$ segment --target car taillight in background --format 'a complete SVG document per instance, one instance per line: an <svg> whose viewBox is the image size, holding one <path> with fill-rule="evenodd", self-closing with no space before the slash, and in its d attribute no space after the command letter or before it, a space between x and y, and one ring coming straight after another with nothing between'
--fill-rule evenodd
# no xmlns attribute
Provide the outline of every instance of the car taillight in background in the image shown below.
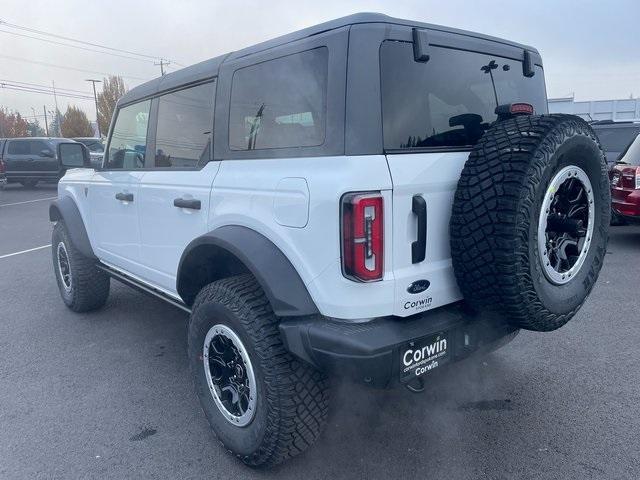
<svg viewBox="0 0 640 480"><path fill-rule="evenodd" d="M636 168L635 183L635 189L640 190L640 166Z"/></svg>
<svg viewBox="0 0 640 480"><path fill-rule="evenodd" d="M5 167L4 163L2 159L0 159L0 173L5 173Z"/></svg>
<svg viewBox="0 0 640 480"><path fill-rule="evenodd" d="M342 262L343 272L346 277L357 281L368 282L379 280L383 278L384 244L383 219L384 215L383 208L383 196L378 192L359 192L345 195L342 200Z"/></svg>

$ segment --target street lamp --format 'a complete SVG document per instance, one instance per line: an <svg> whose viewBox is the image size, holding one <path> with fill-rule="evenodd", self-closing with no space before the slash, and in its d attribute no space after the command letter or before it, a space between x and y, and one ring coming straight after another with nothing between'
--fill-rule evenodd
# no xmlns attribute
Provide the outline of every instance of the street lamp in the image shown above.
<svg viewBox="0 0 640 480"><path fill-rule="evenodd" d="M101 80L89 79L84 80L92 83L93 89L95 106L96 114L96 123L97 127L98 137L101 137L100 127L98 117L98 107L96 89L95 83L101 83Z"/></svg>

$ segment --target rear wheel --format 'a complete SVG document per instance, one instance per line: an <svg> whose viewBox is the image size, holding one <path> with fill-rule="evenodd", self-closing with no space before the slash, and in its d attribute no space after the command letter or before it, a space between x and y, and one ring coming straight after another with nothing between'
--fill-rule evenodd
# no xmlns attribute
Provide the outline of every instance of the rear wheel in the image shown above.
<svg viewBox="0 0 640 480"><path fill-rule="evenodd" d="M201 405L216 435L223 445L245 463L253 467L274 465L302 452L316 440L325 424L328 408L328 390L326 378L322 373L292 356L283 346L278 329L278 320L262 290L251 275L243 275L214 282L204 287L195 300L189 325L188 342L189 361Z"/></svg>
<svg viewBox="0 0 640 480"><path fill-rule="evenodd" d="M589 294L599 274L606 250L611 207L606 161L592 129L581 118L565 115L523 116L500 122L487 131L471 153L460 178L455 198L451 223L451 241L453 265L457 280L466 301L477 311L489 313L518 327L532 330L547 331L559 328L572 318Z"/></svg>

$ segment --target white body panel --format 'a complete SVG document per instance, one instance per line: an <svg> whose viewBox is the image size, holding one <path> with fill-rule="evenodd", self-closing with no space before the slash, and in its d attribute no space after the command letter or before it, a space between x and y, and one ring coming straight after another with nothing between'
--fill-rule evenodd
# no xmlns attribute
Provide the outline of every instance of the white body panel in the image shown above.
<svg viewBox="0 0 640 480"><path fill-rule="evenodd" d="M394 315L405 316L451 303L463 298L456 284L451 262L449 227L454 195L461 172L468 157L468 152L450 152L448 153L433 153L388 155L387 158L393 182L393 231L394 247L393 268L396 281L396 298ZM415 195L420 195L425 199L427 207L427 228L426 257L423 262L412 264L411 245L417 236L417 218L412 212L412 200ZM426 291L420 294L409 294L407 289L415 280L427 279L431 285Z"/></svg>
<svg viewBox="0 0 640 480"><path fill-rule="evenodd" d="M340 223L339 202L344 193L355 191L381 190L385 198L385 209L391 208L391 183L385 156L326 157L237 160L222 162L213 188L209 231L225 225L242 225L261 233L272 241L288 258L296 269L321 313L328 316L346 319L358 319L392 314L394 307L394 281L390 263L383 281L367 284L350 281L342 275L340 260ZM392 223L385 222L385 258L392 262ZM283 179L303 178L308 187L308 206L302 201L301 182L285 181L288 186L295 184L298 188L282 188ZM294 226L282 225L283 216L298 223ZM308 223L300 228L301 220L308 209ZM282 211L286 204L288 213Z"/></svg>
<svg viewBox="0 0 640 480"><path fill-rule="evenodd" d="M143 171L98 171L93 174L86 198L89 205L92 243L96 256L102 260L138 275L142 273L140 266L140 231L138 221L138 206L137 199L140 180L143 175ZM133 202L120 201L115 198L117 193L133 194Z"/></svg>
<svg viewBox="0 0 640 480"><path fill-rule="evenodd" d="M455 188L468 152L377 156L288 158L239 160L209 163L201 170L183 171L95 172L88 170L72 170L60 181L60 195L72 195L81 210L94 251L100 260L175 297L178 264L185 247L198 236L226 225L240 225L253 229L270 239L288 258L299 274L322 315L348 320L357 320L390 315L407 316L461 299L452 270L449 246L449 221ZM355 282L344 277L341 269L340 200L344 194L356 191L381 191L384 199L384 277L382 281L367 283ZM411 210L412 196L421 194L427 202L427 241L426 260L418 264L411 264L411 244L416 238L417 220ZM173 200L181 197L201 200L201 210L175 208ZM431 285L423 294L409 294L406 289L413 281L427 279ZM114 199L117 192L134 193L134 203L122 202ZM431 300L418 306L412 304L424 297Z"/></svg>
<svg viewBox="0 0 640 480"><path fill-rule="evenodd" d="M172 292L176 292L176 276L182 252L191 241L207 232L211 188L221 162L210 162L201 170L182 171L178 170L159 170L145 172L136 201L139 214L140 242L140 277L147 282ZM201 200L201 210L174 207L173 201L178 198Z"/></svg>

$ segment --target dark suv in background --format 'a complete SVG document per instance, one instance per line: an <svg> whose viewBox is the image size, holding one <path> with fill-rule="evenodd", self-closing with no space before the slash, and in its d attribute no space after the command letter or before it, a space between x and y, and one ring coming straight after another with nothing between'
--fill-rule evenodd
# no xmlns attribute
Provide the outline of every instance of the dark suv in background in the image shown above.
<svg viewBox="0 0 640 480"><path fill-rule="evenodd" d="M7 183L20 183L26 187L33 187L39 182L56 182L65 174L56 155L58 143L69 142L69 139L57 138L42 138L30 137L23 138L0 139L0 161L4 166Z"/></svg>
<svg viewBox="0 0 640 480"><path fill-rule="evenodd" d="M609 168L613 166L627 147L640 132L640 122L616 122L609 120L591 122L592 127L596 133L604 150Z"/></svg>

